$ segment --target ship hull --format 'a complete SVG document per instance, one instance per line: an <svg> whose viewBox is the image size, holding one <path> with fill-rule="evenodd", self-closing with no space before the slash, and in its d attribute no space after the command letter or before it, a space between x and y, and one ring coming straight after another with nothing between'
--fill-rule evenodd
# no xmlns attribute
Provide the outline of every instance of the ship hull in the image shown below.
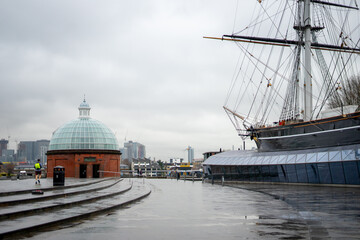
<svg viewBox="0 0 360 240"><path fill-rule="evenodd" d="M356 113L345 116L340 116L308 122L293 124L270 128L254 129L252 134L257 136L253 138L256 142L259 151L281 151L294 150L309 149L325 147L345 146L360 143L360 113Z"/></svg>

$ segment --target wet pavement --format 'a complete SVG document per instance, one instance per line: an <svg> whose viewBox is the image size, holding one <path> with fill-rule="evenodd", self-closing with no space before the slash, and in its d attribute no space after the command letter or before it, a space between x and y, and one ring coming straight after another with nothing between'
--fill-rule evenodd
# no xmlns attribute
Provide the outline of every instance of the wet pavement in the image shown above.
<svg viewBox="0 0 360 240"><path fill-rule="evenodd" d="M231 187L250 190L268 195L285 202L295 210L306 222L309 228L310 236L322 239L360 239L360 234L359 230L360 224L360 187L339 187L317 186L285 185L244 184L238 184Z"/></svg>
<svg viewBox="0 0 360 240"><path fill-rule="evenodd" d="M30 193L19 193L17 188L23 188L23 185L29 185L29 181L9 182L5 182L10 189L2 188L4 189L1 193L9 192L10 195L3 194L0 198L7 200L2 202L8 202L9 198L13 200L11 205L4 204L0 206L0 239L4 238L10 239L34 236L38 230L48 231L50 227L56 227L61 226L87 218L99 215L127 205L139 200L149 195L151 191L148 185L140 183L134 183L130 181L123 181L123 179L110 178L96 181L90 180L86 181L93 184L88 185L80 184L74 179L74 186L68 185L71 188L53 189L44 191L44 197L37 197ZM25 203L21 203L22 197L26 200L31 200ZM14 191L19 194L11 195L10 191ZM47 178L44 182L49 181ZM54 200L53 196L57 197Z"/></svg>
<svg viewBox="0 0 360 240"><path fill-rule="evenodd" d="M94 195L114 192L129 185L136 186L129 193L112 198L106 199L80 207L72 207L70 212L77 214L84 213L104 207L120 203L132 198L147 188L151 189L152 193L144 199L108 214L70 223L41 232L29 238L44 239L95 239L102 237L128 239L188 239L290 239L360 239L359 231L360 223L360 188L354 188L260 184L232 184L228 186L214 185L207 183L178 180L124 179L120 188L114 187L100 191ZM41 216L31 216L20 218L17 223L25 225L28 223L37 224L55 220L63 216L69 216L69 209L52 213L46 213ZM0 192L31 188L35 187L34 182L30 180L18 180L16 181L0 181ZM18 209L38 207L45 204L55 204L75 201L79 198L87 198L91 195L82 194L73 197L41 203L18 205ZM91 179L67 179L67 186L94 181ZM41 187L52 187L52 179L43 179ZM13 228L2 220L0 227L2 231ZM1 207L0 211L7 211L7 207ZM16 195L2 198L16 198ZM103 185L106 183L98 183L95 185ZM88 188L94 188L91 184Z"/></svg>
<svg viewBox="0 0 360 240"><path fill-rule="evenodd" d="M226 239L360 239L359 233L360 221L360 188L347 188L275 185L267 184L242 184L230 187L206 183L171 180L126 179L123 181L132 181L149 186L152 192L148 197L126 207L107 214L56 228L50 231L37 234L29 239L97 239L101 238L116 239Z"/></svg>

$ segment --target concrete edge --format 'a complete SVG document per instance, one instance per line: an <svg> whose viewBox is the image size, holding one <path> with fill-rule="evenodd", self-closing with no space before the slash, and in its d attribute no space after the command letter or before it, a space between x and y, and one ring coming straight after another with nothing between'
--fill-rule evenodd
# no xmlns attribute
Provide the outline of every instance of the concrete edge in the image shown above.
<svg viewBox="0 0 360 240"><path fill-rule="evenodd" d="M77 184L66 186L61 186L42 188L37 188L22 190L6 192L0 192L0 197L3 196L17 195L19 194L30 193L35 190L40 190L38 189L45 191L62 189L66 189L79 187L86 186L99 183L101 182L110 180L115 178L105 178L107 179L102 179L98 181L88 182L90 183Z"/></svg>
<svg viewBox="0 0 360 240"><path fill-rule="evenodd" d="M101 187L74 192L68 193L64 193L51 195L47 196L31 198L24 199L20 200L15 200L17 201L12 200L0 202L0 207L7 206L13 206L21 204L47 200L52 199L69 196L86 193L89 192L101 190L106 188L111 187L121 181L123 180L121 179L118 180L118 181L109 185Z"/></svg>

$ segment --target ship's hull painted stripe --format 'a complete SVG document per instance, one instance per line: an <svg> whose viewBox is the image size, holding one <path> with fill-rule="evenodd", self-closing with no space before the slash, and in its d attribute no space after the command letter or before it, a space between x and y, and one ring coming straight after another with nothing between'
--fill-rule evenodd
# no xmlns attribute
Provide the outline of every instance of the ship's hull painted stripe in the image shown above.
<svg viewBox="0 0 360 240"><path fill-rule="evenodd" d="M342 131L354 129L360 128L360 126L353 126L351 127L344 128L338 129L334 129L321 131L308 133L298 134L283 136L265 137L261 137L257 139L261 140L266 140L280 138L287 138L298 137L310 135L322 134L326 133Z"/></svg>
<svg viewBox="0 0 360 240"><path fill-rule="evenodd" d="M257 142L259 151L283 151L294 150L309 149L313 149L321 147L327 147L340 146L351 145L360 143L360 126L355 126L335 130L331 130L320 132L313 132L308 134L290 135L293 137L287 136L285 137L259 138Z"/></svg>

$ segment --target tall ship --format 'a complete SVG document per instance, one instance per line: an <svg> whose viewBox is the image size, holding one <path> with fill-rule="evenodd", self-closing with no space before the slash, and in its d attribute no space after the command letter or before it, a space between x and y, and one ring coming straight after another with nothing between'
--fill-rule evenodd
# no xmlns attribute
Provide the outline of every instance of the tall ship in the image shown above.
<svg viewBox="0 0 360 240"><path fill-rule="evenodd" d="M252 21L240 30L220 37L204 37L211 39L234 42L240 51L237 67L231 83L224 107L226 113L243 141L250 138L255 144L257 149L250 151L234 151L217 154L207 159L204 164L212 178L218 176L249 181L267 181L301 183L342 184L360 184L360 20L360 15L357 1L343 1L293 0L275 1L259 0L254 2L254 10L251 14Z"/></svg>

